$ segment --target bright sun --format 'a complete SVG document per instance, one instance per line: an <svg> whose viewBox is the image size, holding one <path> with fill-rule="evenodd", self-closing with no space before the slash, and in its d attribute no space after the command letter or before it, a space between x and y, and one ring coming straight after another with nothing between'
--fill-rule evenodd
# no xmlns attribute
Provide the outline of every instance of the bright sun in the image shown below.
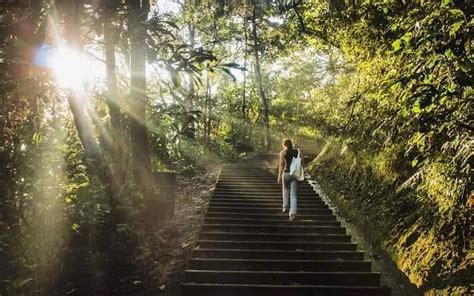
<svg viewBox="0 0 474 296"><path fill-rule="evenodd" d="M94 66L92 62L84 57L79 51L64 47L58 49L52 56L50 66L60 87L69 88L76 90L83 89L87 83L91 82L97 73L94 70Z"/></svg>

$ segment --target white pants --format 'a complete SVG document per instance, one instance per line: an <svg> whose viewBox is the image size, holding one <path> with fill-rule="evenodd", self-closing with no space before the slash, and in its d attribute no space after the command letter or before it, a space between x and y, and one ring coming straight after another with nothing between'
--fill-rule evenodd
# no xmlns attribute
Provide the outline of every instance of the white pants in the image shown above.
<svg viewBox="0 0 474 296"><path fill-rule="evenodd" d="M297 199L298 181L292 176L288 173L284 171L283 178L282 186L283 204L283 208L288 208L288 202L290 198L290 204L289 215L293 215L296 214L297 210Z"/></svg>

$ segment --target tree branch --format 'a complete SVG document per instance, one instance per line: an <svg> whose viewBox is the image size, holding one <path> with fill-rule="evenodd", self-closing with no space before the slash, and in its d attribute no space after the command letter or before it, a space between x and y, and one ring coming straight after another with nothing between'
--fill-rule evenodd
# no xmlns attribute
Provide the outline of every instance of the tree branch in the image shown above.
<svg viewBox="0 0 474 296"><path fill-rule="evenodd" d="M298 20L300 33L301 33L309 35L316 37L320 39L324 42L334 47L338 48L338 45L329 40L327 36L322 32L313 30L307 27L304 22L303 18L301 14L298 10L298 6L293 6L293 10Z"/></svg>

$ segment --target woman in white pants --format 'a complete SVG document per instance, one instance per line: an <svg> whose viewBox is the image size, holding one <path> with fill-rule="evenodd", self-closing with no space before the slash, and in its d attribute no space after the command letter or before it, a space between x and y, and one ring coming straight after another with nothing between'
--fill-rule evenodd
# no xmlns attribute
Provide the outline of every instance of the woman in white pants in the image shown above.
<svg viewBox="0 0 474 296"><path fill-rule="evenodd" d="M284 139L282 146L282 151L280 152L279 163L279 168L277 184L282 184L282 192L283 198L282 213L286 212L288 209L288 202L290 198L289 221L294 220L297 210L297 198L298 182L289 172L292 159L297 157L300 152L299 149L294 149L292 141L289 139Z"/></svg>

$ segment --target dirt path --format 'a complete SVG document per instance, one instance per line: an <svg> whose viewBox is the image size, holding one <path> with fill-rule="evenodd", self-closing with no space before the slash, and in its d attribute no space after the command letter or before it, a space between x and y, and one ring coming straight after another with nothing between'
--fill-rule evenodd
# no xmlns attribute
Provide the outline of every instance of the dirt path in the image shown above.
<svg viewBox="0 0 474 296"><path fill-rule="evenodd" d="M146 282L143 283L147 288L144 295L159 295L174 296L179 295L179 289L178 284L181 280L188 260L194 247L196 236L199 230L219 172L219 167L211 171L190 177L178 175L177 178L175 213L174 217L157 225L156 230L148 234L141 247L140 256L136 259L144 266Z"/></svg>

